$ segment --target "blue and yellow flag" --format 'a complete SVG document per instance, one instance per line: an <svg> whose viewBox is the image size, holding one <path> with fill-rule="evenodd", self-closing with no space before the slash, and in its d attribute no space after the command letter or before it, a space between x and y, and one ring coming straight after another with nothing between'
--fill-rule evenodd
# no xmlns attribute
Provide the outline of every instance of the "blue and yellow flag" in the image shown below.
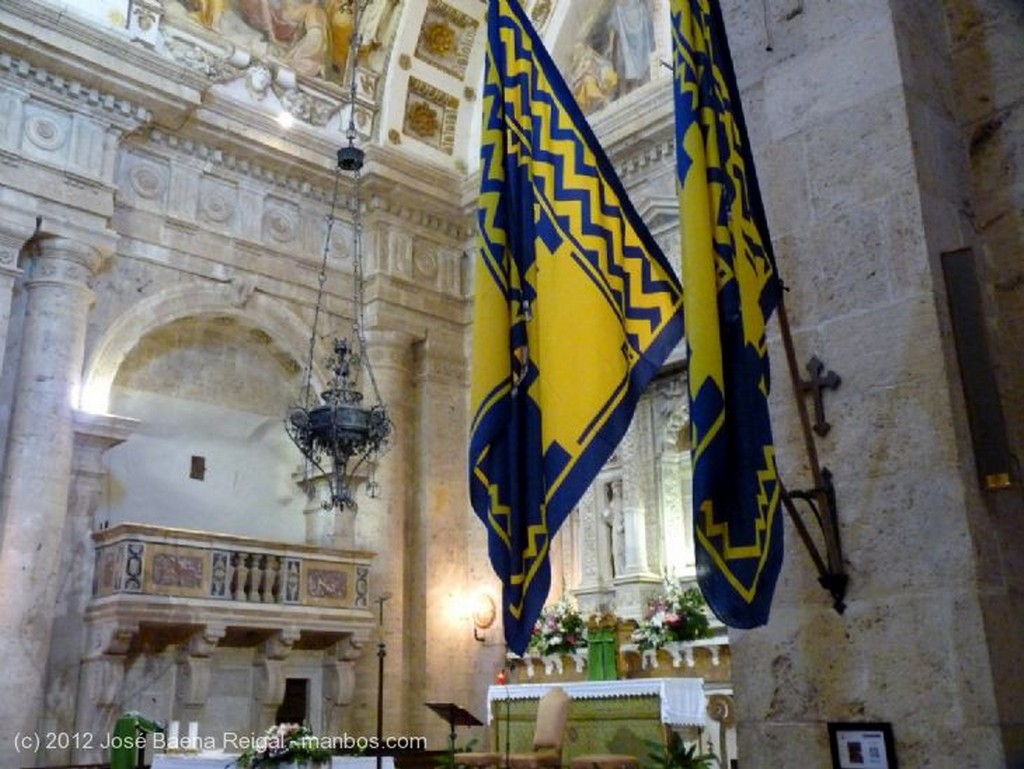
<svg viewBox="0 0 1024 769"><path fill-rule="evenodd" d="M780 298L780 290L718 0L672 0L678 172L692 431L694 519L698 581L711 610L728 626L748 628L766 624L783 554L780 490L768 409L769 370L765 326Z"/></svg>
<svg viewBox="0 0 1024 769"><path fill-rule="evenodd" d="M522 654L549 591L548 544L626 432L638 397L682 336L681 288L675 275L628 200L622 186L517 0L490 0L488 15L488 46L483 97L482 174L479 204L480 258L476 266L472 399L473 419L469 461L471 504L488 529L490 559L503 584L503 617L508 648Z"/></svg>

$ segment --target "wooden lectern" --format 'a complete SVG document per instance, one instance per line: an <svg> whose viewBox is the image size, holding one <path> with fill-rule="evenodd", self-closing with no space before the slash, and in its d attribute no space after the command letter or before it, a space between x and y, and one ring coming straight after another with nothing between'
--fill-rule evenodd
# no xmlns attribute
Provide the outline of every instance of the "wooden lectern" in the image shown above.
<svg viewBox="0 0 1024 769"><path fill-rule="evenodd" d="M463 708L453 703L423 703L448 723L450 728L449 739L449 757L451 761L450 766L454 768L454 760L456 740L456 726L474 726L483 725L480 720Z"/></svg>

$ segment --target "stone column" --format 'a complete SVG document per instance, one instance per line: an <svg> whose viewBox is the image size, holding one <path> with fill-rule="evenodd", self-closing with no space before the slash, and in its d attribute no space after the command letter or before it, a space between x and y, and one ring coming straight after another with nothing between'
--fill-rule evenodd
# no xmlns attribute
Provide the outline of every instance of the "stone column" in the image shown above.
<svg viewBox="0 0 1024 769"><path fill-rule="evenodd" d="M658 515L656 496L652 491L655 487L655 470L652 442L652 420L651 399L645 396L638 405L631 425L618 449L622 470L621 487L616 489L614 497L619 514L615 524L620 527L622 563L617 569L614 581L616 601L616 613L623 617L636 618L642 615L647 600L657 589L661 582L660 576L651 573L648 555L649 521Z"/></svg>
<svg viewBox="0 0 1024 769"><path fill-rule="evenodd" d="M457 507L466 505L467 407L466 397L468 364L460 340L438 332L416 346L415 398L416 422L414 475L409 476L417 495L409 514L409 547L407 568L412 570L406 615L408 626L416 626L414 653L407 656L413 668L421 668L424 691L446 692L453 701L470 702L473 695L473 670L468 666L454 667L449 664L453 654L467 659L476 653L471 613L467 609L471 595L485 586L468 584L467 528L463 518L455 514ZM445 744L448 730L446 723L422 706L410 710L409 733L424 735L437 744ZM505 646L497 631L487 640L494 645L486 651L494 665L500 665ZM490 585L492 599L500 606L500 597ZM445 451L436 450L443 444Z"/></svg>
<svg viewBox="0 0 1024 769"><path fill-rule="evenodd" d="M350 549L354 548L355 512L349 509L340 510L330 507L325 507L325 501L331 497L326 475L320 474L310 477L307 481L298 474L295 478L307 497L303 512L305 520L306 543L314 546L338 549Z"/></svg>
<svg viewBox="0 0 1024 769"><path fill-rule="evenodd" d="M599 476L584 494L578 506L579 518L577 553L581 556L579 562L579 582L573 592L584 616L594 613L603 613L613 609L614 595L612 588L612 557L610 531L604 520L604 512L607 505L606 494L607 476Z"/></svg>
<svg viewBox="0 0 1024 769"><path fill-rule="evenodd" d="M27 240L22 234L8 232L5 228L0 228L0 370L2 370L10 319L11 305L14 282L21 271L18 268L18 257Z"/></svg>
<svg viewBox="0 0 1024 769"><path fill-rule="evenodd" d="M75 733L76 705L78 699L79 675L86 630L82 620L91 597L95 559L95 551L89 535L95 529L95 513L101 501L108 475L103 459L106 451L127 439L137 426L138 421L122 417L74 412L74 453L72 479L61 557L65 569L55 601L55 614L52 626L52 641L47 669L46 700L43 727L47 733ZM48 760L60 763L71 763L73 746L70 742L47 753Z"/></svg>
<svg viewBox="0 0 1024 769"><path fill-rule="evenodd" d="M653 485L654 466L651 429L651 398L643 397L636 409L631 426L624 437L619 450L623 467L621 491L616 495L622 510L623 548L624 562L621 572L616 574L616 578L650 574L647 553L647 518L656 516L657 510L653 496L650 492Z"/></svg>
<svg viewBox="0 0 1024 769"><path fill-rule="evenodd" d="M376 329L367 333L368 352L382 399L389 410L394 426L391 447L374 472L379 489L376 498L370 498L362 487L356 492L357 504L355 542L357 548L376 552L371 571L369 600L376 619L378 615L377 597L390 594L384 606L383 635L371 638L357 671L357 697L361 700L353 709L356 718L363 719L352 728L362 734L375 734L379 640L385 644L384 688L384 734L393 733L404 726L410 707L422 708L422 672L407 664L408 644L416 642L406 632L405 624L408 610L406 597L407 573L408 514L412 490L407 482L412 455L414 417L412 382L414 336L406 333ZM366 400L372 402L372 388L364 376L361 386Z"/></svg>
<svg viewBox="0 0 1024 769"><path fill-rule="evenodd" d="M97 249L62 238L43 238L35 241L26 284L27 294L20 365L17 377L0 502L3 518L3 539L0 548L0 583L5 586L5 610L0 621L0 654L7 668L6 688L19 696L2 698L0 720L8 734L35 732L39 725L60 561L60 546L67 512L72 453L72 394L81 382L87 315L94 296L88 284L103 259ZM0 766L23 766L25 757L15 754L12 739L0 739Z"/></svg>
<svg viewBox="0 0 1024 769"><path fill-rule="evenodd" d="M122 692L128 652L138 633L138 622L122 618L91 621L86 628L86 648L79 671L78 692L74 732L79 738L72 751L73 761L77 763L97 763L109 759L109 750L101 749L103 737L111 733L115 722L122 710ZM28 762L23 760L10 766L23 766Z"/></svg>

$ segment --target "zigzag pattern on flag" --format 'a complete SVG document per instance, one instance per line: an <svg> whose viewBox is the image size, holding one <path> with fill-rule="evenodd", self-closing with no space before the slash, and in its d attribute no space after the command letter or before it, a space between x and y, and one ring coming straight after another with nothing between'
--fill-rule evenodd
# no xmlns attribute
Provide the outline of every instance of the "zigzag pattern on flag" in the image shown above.
<svg viewBox="0 0 1024 769"><path fill-rule="evenodd" d="M478 216L480 255L476 273L473 393L474 416L470 452L471 501L490 531L491 562L504 583L503 610L510 649L523 648L549 589L548 543L623 436L640 394L682 335L682 295L679 282L627 198L625 191L518 2L491 0L489 11L489 42L483 98L482 173Z"/></svg>
<svg viewBox="0 0 1024 769"><path fill-rule="evenodd" d="M686 306L693 472L694 523L699 584L710 607L729 627L754 627L766 623L782 559L782 520L778 513L781 493L767 403L769 384L766 324L779 299L779 287L718 0L672 0L678 171Z"/></svg>
<svg viewBox="0 0 1024 769"><path fill-rule="evenodd" d="M494 208L505 187L504 171L494 168L494 148L508 126L519 142L505 147L506 156L501 162L529 165L533 183L538 189L537 202L544 207L552 228L573 246L569 253L589 275L611 306L630 320L643 321L654 330L664 323L661 291L678 291L678 286L657 275L648 249L624 220L622 199L611 186L592 148L581 140L579 125L557 96L543 69L537 68L533 49L525 44L523 28L507 16L502 27L503 56L517 76L503 84L492 67L485 88L485 127L481 197L488 202L482 228L485 242L495 223ZM485 257L498 282L504 282L495 260L504 248L485 249ZM540 135L545 140L536 147L530 140Z"/></svg>

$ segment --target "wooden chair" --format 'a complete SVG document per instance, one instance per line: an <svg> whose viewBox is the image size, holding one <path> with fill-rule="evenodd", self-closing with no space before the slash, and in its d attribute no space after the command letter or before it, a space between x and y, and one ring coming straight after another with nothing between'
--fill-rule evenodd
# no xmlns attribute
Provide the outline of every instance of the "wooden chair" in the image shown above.
<svg viewBox="0 0 1024 769"><path fill-rule="evenodd" d="M507 755L508 766L512 769L544 769L561 767L564 740L571 699L560 687L552 687L538 702L533 742L533 750L528 753ZM480 752L478 753L459 753L454 756L455 766L476 767L503 767L507 757L498 752Z"/></svg>

